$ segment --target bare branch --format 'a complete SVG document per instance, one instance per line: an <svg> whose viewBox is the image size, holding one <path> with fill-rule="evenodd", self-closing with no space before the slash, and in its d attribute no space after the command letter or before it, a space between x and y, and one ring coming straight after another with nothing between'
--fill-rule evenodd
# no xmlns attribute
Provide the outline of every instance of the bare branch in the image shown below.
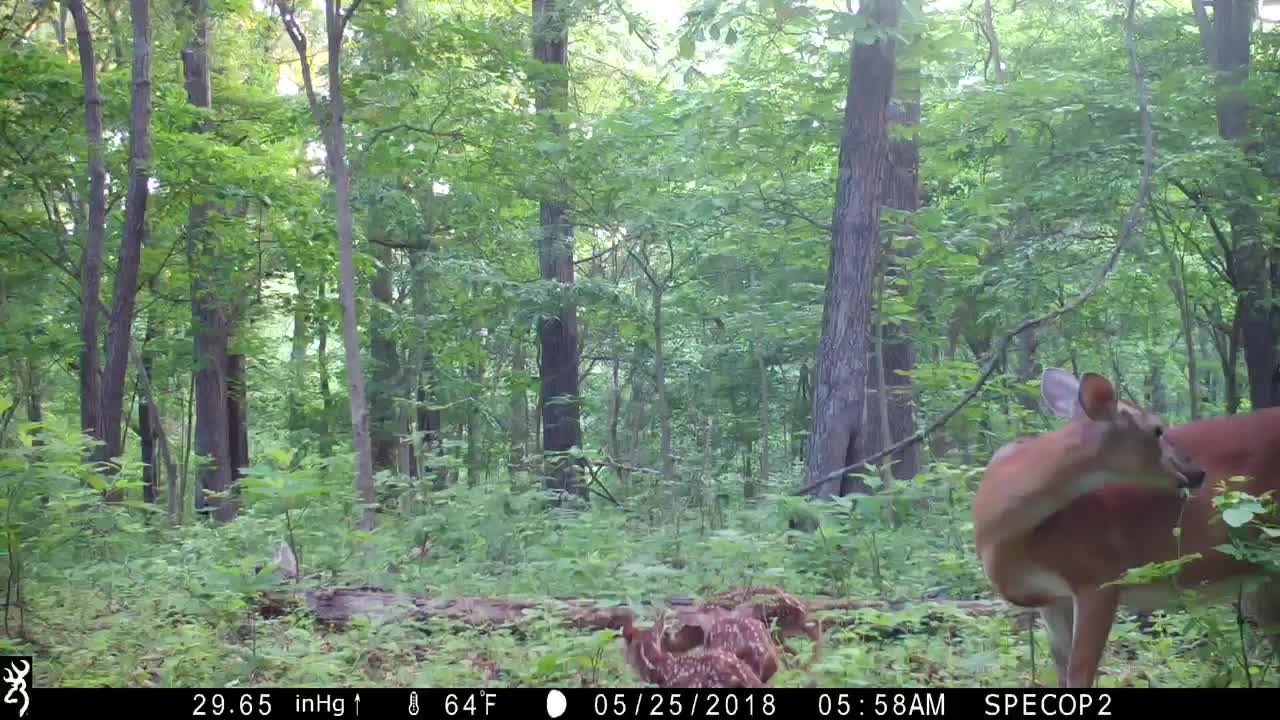
<svg viewBox="0 0 1280 720"><path fill-rule="evenodd" d="M1129 0L1125 26L1131 75L1134 81L1138 101L1140 122L1144 143L1143 160L1139 183L1134 203L1122 224L1114 249L1088 286L1072 300L1053 311L1036 318L1028 319L1003 335L990 355L985 368L978 380L959 402L918 432L880 451L819 478L796 491L795 495L804 495L852 470L879 460L909 446L919 442L945 424L976 397L994 373L999 361L1005 354L1013 338L1027 330L1039 327L1077 309L1099 290L1115 266L1121 253L1125 250L1142 221L1143 209L1149 201L1153 173L1154 143L1147 88L1137 56L1134 22L1135 0Z"/></svg>
<svg viewBox="0 0 1280 720"><path fill-rule="evenodd" d="M326 121L315 91L312 78L311 67L307 51L308 45L306 37L297 21L293 10L289 5L287 0L275 0L276 5L280 12L283 25L298 54L307 98L314 117L321 131L322 138L327 150L330 144ZM332 153L327 153L328 158Z"/></svg>

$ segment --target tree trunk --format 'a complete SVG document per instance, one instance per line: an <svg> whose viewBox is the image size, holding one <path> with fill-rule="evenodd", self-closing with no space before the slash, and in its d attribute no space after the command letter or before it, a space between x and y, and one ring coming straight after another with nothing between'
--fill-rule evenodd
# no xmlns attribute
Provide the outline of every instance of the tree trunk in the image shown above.
<svg viewBox="0 0 1280 720"><path fill-rule="evenodd" d="M482 435L480 406L484 396L484 368L483 359L479 358L468 361L466 372L469 390L466 408L466 453L467 481L469 486L474 486L480 479L485 469L481 459Z"/></svg>
<svg viewBox="0 0 1280 720"><path fill-rule="evenodd" d="M391 332L395 310L393 293L392 256L390 250L378 243L371 243L376 265L371 286L371 294L374 301L370 311L370 339L372 362L369 392L371 433L374 471L394 469L399 442L396 432L398 419L394 400L402 374L396 342ZM386 225L374 200L375 206L370 212L370 224L368 232L373 236L384 238Z"/></svg>
<svg viewBox="0 0 1280 720"><path fill-rule="evenodd" d="M1232 245L1237 255L1235 284L1251 406L1255 409L1280 405L1280 398L1273 393L1273 377L1277 368L1277 324L1280 319L1280 310L1271 309L1271 301L1277 289L1272 287L1269 263L1274 259L1264 242L1261 218L1250 193L1241 188L1227 192ZM1212 5L1214 14L1210 25L1204 3L1196 0L1192 4L1200 24L1201 38L1210 65L1217 73L1216 107L1219 133L1222 139L1239 143L1248 163L1258 163L1261 144L1250 130L1247 92L1243 87L1248 78L1252 23L1255 3L1244 0L1219 0ZM1240 178L1240 185L1248 185L1247 178Z"/></svg>
<svg viewBox="0 0 1280 720"><path fill-rule="evenodd" d="M759 486L764 487L768 485L770 475L769 454L769 441L771 433L771 411L769 399L770 379L765 355L763 350L757 348L755 354L759 373L760 393L760 407L759 411L760 433ZM744 495L749 498L754 495L755 487L749 483L744 490Z"/></svg>
<svg viewBox="0 0 1280 720"><path fill-rule="evenodd" d="M850 57L844 125L841 139L829 271L817 357L817 374L805 476L805 484L818 482L848 464L858 445L858 423L862 417L865 398L872 280L879 267L881 253L879 227L883 181L888 161L887 114L895 70L896 40L879 39L869 44L854 42ZM896 27L899 0L867 0L857 12L873 26ZM830 497L841 484L838 474L814 488L819 497Z"/></svg>
<svg viewBox="0 0 1280 720"><path fill-rule="evenodd" d="M25 359L26 369L26 388L28 415L29 423L44 423L40 374L34 359L29 356Z"/></svg>
<svg viewBox="0 0 1280 720"><path fill-rule="evenodd" d="M288 430L294 435L303 429L303 404L302 396L305 386L305 361L310 339L307 320L306 305L303 300L306 295L306 278L300 270L294 270L296 290L293 313L293 325L290 358L291 382L287 400L288 412Z"/></svg>
<svg viewBox="0 0 1280 720"><path fill-rule="evenodd" d="M130 122L130 156L125 223L108 332L107 355L102 386L102 418L104 446L98 457L99 461L117 457L122 447L122 415L141 251L147 240L146 206L148 201L151 158L150 123L152 117L149 3L145 0L130 0L133 35L133 53ZM114 491L108 494L108 500L118 501L124 498L122 492Z"/></svg>
<svg viewBox="0 0 1280 720"><path fill-rule="evenodd" d="M672 416L666 379L663 304L665 288L655 284L653 304L655 340L654 372L659 416L662 461L662 473L664 481L673 481L675 476L675 464L672 443Z"/></svg>
<svg viewBox="0 0 1280 720"><path fill-rule="evenodd" d="M343 24L338 13L337 0L326 0L328 41L332 152L331 166L337 206L337 218L340 249L340 303L342 308L344 349L355 450L357 462L355 484L357 501L364 505L358 524L361 530L373 530L376 518L373 505L375 501L368 412L366 408L365 389L359 340L350 191L345 149L344 104L340 63Z"/></svg>
<svg viewBox="0 0 1280 720"><path fill-rule="evenodd" d="M328 370L327 344L328 338L328 323L327 314L324 310L327 299L323 276L318 285L318 303L321 310L317 313L319 334L317 346L317 362L319 373L319 391L322 403L322 411L318 429L322 455L329 456L332 452L333 433L330 423L333 416L333 401Z"/></svg>
<svg viewBox="0 0 1280 720"><path fill-rule="evenodd" d="M111 0L103 1L103 16L106 22L111 42L112 56L117 66L124 66L125 58L123 33L117 18L116 3Z"/></svg>
<svg viewBox="0 0 1280 720"><path fill-rule="evenodd" d="M157 482L159 475L156 451L156 429L159 419L151 406L147 393L138 393L137 405L142 469L143 497L145 503L154 504L157 498ZM153 355L149 343L156 335L156 322L153 316L147 323L146 334L143 346L142 362L143 372L149 377L153 376Z"/></svg>
<svg viewBox="0 0 1280 720"><path fill-rule="evenodd" d="M218 239L210 227L209 216L215 209L212 203L194 202L187 211L187 250L191 268L191 282L195 399L194 453L200 458L195 497L196 510L207 512L218 522L227 522L236 516L236 507L230 498L207 497L206 493L223 494L231 488L235 471L231 448L227 377L230 325L226 308L227 272L225 260L219 250ZM190 29L181 52L184 86L189 104L205 113L213 106L210 70L210 23L207 0L186 0L185 9L189 14L181 19ZM200 120L191 130L196 133L208 133L211 129L207 120Z"/></svg>
<svg viewBox="0 0 1280 720"><path fill-rule="evenodd" d="M1190 409L1190 420L1197 420L1200 416L1200 408L1201 396L1196 337L1197 328L1195 324L1185 282L1185 264L1181 256L1174 252L1167 241L1164 231L1164 226L1158 214L1153 214L1160 242L1170 266L1170 272L1168 283L1178 309L1181 326L1181 336L1186 356L1186 371Z"/></svg>
<svg viewBox="0 0 1280 720"><path fill-rule="evenodd" d="M897 323L876 318L878 349L870 354L864 432L863 455L878 452L897 440L915 434L914 389L909 373L914 369L915 350L907 330ZM886 206L905 213L913 213L919 209L919 143L916 128L920 119L919 88L920 76L918 61L900 68L898 90L900 96L891 100L888 116L889 123L903 126L897 132L910 132L909 136L892 138L889 143L889 165L886 169L884 202ZM904 275L903 263L917 252L913 229L907 221L894 227L884 247L889 253L885 283L902 283L897 279ZM911 479L920 470L920 444L913 444L879 460L881 465L893 463L890 478ZM854 472L865 473L867 468L858 468Z"/></svg>
<svg viewBox="0 0 1280 720"><path fill-rule="evenodd" d="M238 493L238 488L234 484L242 475L242 469L250 465L250 458L248 438L248 425L246 357L242 354L232 354L227 357L226 375L227 383L227 409L230 469L234 489Z"/></svg>
<svg viewBox="0 0 1280 720"><path fill-rule="evenodd" d="M410 361L411 372L414 379L416 410L416 430L420 437L421 449L415 452L411 460L411 474L420 478L432 472L434 464L431 459L441 447L442 418L440 410L435 406L436 402L434 391L434 358L427 328L425 324L430 312L430 301L424 265L428 256L424 250L410 254L411 284L410 288L412 311L423 339L414 345ZM433 486L438 489L446 486L448 480L442 467L433 481Z"/></svg>
<svg viewBox="0 0 1280 720"><path fill-rule="evenodd" d="M83 0L66 0L76 31L85 102L85 124L88 147L89 185L89 213L80 265L81 276L80 337L79 371L81 428L84 433L98 440L103 440L99 314L102 258L105 234L106 204L106 184L101 103L91 31Z"/></svg>
<svg viewBox="0 0 1280 720"><path fill-rule="evenodd" d="M523 469L528 443L528 399L523 377L527 371L527 352L524 332L513 333L512 372L512 384L509 400L509 472L513 474ZM522 331L528 327L521 325Z"/></svg>
<svg viewBox="0 0 1280 720"><path fill-rule="evenodd" d="M545 484L549 489L575 493L586 499L586 487L579 482L577 462L561 455L581 445L578 387L579 372L577 308L572 301L564 300L556 313L539 321L543 448L552 466L547 470ZM555 135L561 135L564 131L554 114L568 111L568 82L566 73L568 33L561 0L533 0L532 29L533 56L540 66L537 72L535 108ZM567 206L563 198L562 181L556 179L540 201L540 222L542 230L539 245L540 272L542 279L569 286L574 283L572 232L566 221Z"/></svg>
<svg viewBox="0 0 1280 720"><path fill-rule="evenodd" d="M608 436L608 450L611 458L619 459L621 455L619 432L621 401L621 389L620 378L621 358L615 355L610 362L610 379L607 416Z"/></svg>

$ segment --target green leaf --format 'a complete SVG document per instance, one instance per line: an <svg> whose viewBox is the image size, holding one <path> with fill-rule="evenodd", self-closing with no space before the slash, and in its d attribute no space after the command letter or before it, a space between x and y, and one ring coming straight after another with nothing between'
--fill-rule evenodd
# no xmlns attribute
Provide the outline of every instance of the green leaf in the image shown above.
<svg viewBox="0 0 1280 720"><path fill-rule="evenodd" d="M1225 522L1233 527L1241 527L1249 522L1253 517L1255 513L1251 508L1244 506L1237 506L1228 509L1223 512L1223 518Z"/></svg>
<svg viewBox="0 0 1280 720"><path fill-rule="evenodd" d="M681 36L679 43L679 56L688 59L693 57L695 50L695 44L691 35L687 34Z"/></svg>

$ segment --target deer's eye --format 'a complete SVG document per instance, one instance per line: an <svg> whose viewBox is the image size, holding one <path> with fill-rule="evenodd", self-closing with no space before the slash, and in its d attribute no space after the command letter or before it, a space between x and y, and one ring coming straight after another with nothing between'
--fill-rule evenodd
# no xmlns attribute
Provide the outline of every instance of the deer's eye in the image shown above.
<svg viewBox="0 0 1280 720"><path fill-rule="evenodd" d="M1154 429L1154 433L1157 438L1163 437L1164 432L1163 427L1158 426Z"/></svg>

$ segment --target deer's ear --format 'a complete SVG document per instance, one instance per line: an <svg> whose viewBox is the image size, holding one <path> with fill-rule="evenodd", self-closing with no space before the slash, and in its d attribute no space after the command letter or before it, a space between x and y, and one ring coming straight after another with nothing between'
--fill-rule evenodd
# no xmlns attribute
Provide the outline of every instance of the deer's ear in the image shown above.
<svg viewBox="0 0 1280 720"><path fill-rule="evenodd" d="M1114 387L1107 379L1097 373L1085 373L1081 379L1078 394L1078 403L1088 417L1097 421L1113 419L1117 411L1118 400Z"/></svg>
<svg viewBox="0 0 1280 720"><path fill-rule="evenodd" d="M1056 368L1047 368L1042 372L1041 391L1042 397L1052 413L1058 417L1070 419L1080 411L1078 400L1080 389L1080 382L1072 373Z"/></svg>

